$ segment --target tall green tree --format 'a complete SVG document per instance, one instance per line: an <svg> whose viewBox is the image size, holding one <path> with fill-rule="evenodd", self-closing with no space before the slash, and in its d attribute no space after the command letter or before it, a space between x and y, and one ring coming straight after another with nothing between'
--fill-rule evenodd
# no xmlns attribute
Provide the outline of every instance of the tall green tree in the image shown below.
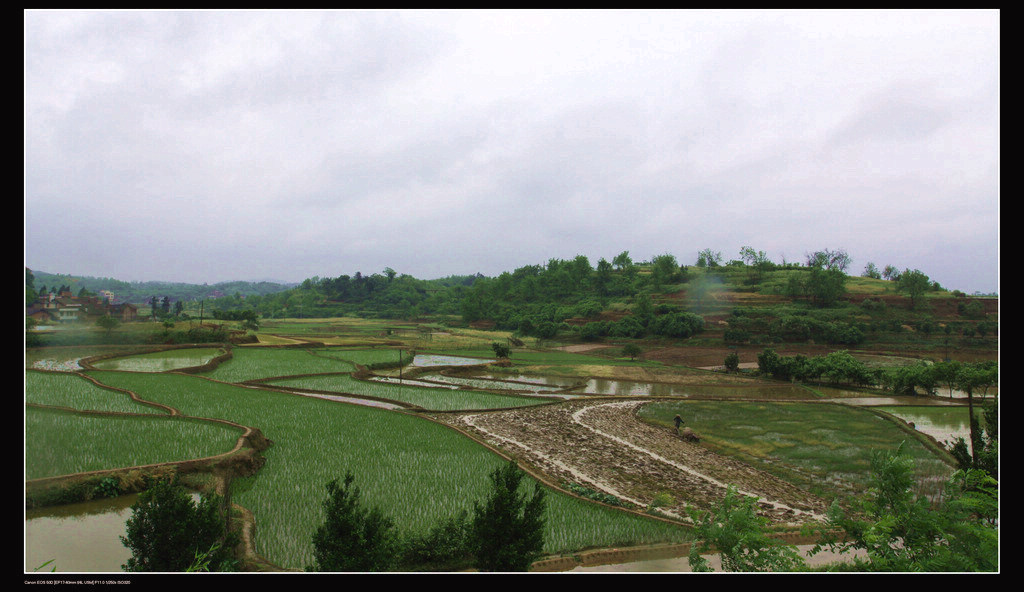
<svg viewBox="0 0 1024 592"><path fill-rule="evenodd" d="M324 501L325 521L313 534L314 562L306 571L335 572L364 572L387 571L397 563L401 542L394 523L378 507L367 508L362 505L360 489L353 485L354 475L348 470L340 485L336 478L327 484L328 498Z"/></svg>
<svg viewBox="0 0 1024 592"><path fill-rule="evenodd" d="M767 255L764 251L755 251L751 246L743 246L740 251L741 259L748 268L748 278L751 284L756 284L760 282L765 272L771 267L771 263Z"/></svg>
<svg viewBox="0 0 1024 592"><path fill-rule="evenodd" d="M911 300L911 308L916 308L919 303L922 296L930 290L931 286L931 282L927 275L917 269L911 270L908 269L901 273L897 282L897 289L901 292L907 293Z"/></svg>
<svg viewBox="0 0 1024 592"><path fill-rule="evenodd" d="M132 514L126 525L126 534L120 537L123 544L131 550L132 555L122 567L127 572L174 572L187 571L199 557L205 557L204 561L216 571L230 571L234 565L232 550L237 541L237 536L225 532L220 496L203 496L197 504L183 487L164 482L157 482L149 489L140 494L132 509Z"/></svg>
<svg viewBox="0 0 1024 592"><path fill-rule="evenodd" d="M616 269L622 271L634 265L628 251L623 251L623 252L614 257L612 262Z"/></svg>
<svg viewBox="0 0 1024 592"><path fill-rule="evenodd" d="M652 284L659 290L666 284L677 282L680 277L680 267L674 255L666 254L655 256L652 260Z"/></svg>
<svg viewBox="0 0 1024 592"><path fill-rule="evenodd" d="M492 489L483 503L475 502L471 526L470 545L475 557L477 568L483 571L500 571L504 572L527 571L532 563L541 556L544 544L544 532L546 500L544 490L536 483L532 494L528 496L521 486L525 474L513 460L490 473Z"/></svg>
<svg viewBox="0 0 1024 592"><path fill-rule="evenodd" d="M709 248L699 251L697 259L696 267L703 268L707 271L714 267L718 267L722 258L721 252L716 252Z"/></svg>

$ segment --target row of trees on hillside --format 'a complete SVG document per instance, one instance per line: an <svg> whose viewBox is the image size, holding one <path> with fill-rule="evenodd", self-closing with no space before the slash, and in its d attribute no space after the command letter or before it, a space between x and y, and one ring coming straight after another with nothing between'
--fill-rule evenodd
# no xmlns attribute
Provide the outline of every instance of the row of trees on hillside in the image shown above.
<svg viewBox="0 0 1024 592"><path fill-rule="evenodd" d="M345 275L331 278L311 277L292 290L243 298L236 295L221 297L210 303L214 310L252 309L265 318L355 315L410 319L422 315L461 315L466 322L487 320L506 330L518 330L525 321L524 334L545 335L567 318L593 319L611 301L629 301L639 294L672 291L684 283L693 298L698 300L707 282L692 280L720 271L745 270L745 284L757 286L773 271L788 270L784 294L819 307L831 307L846 294L847 271L853 259L843 250L824 249L808 254L805 263L773 263L765 252L746 245L740 249L739 258L723 263L721 253L706 248L697 254L696 270L705 272L695 276L692 267L683 264L672 254L664 253L637 264L626 250L609 260L602 258L595 265L583 254L570 259L551 259L545 264L526 265L491 278L479 274L424 281L386 267L381 273ZM919 279L923 276L927 290L928 278L916 270L899 273L899 288L916 301L923 293Z"/></svg>
<svg viewBox="0 0 1024 592"><path fill-rule="evenodd" d="M929 363L924 362L899 367L873 368L858 360L847 351L843 350L820 356L781 356L773 348L766 348L758 356L758 372L762 375L782 380L879 387L899 395L937 395L944 387L952 398L955 389L966 393L986 395L988 389L999 384L998 362L990 361L971 363L952 361Z"/></svg>

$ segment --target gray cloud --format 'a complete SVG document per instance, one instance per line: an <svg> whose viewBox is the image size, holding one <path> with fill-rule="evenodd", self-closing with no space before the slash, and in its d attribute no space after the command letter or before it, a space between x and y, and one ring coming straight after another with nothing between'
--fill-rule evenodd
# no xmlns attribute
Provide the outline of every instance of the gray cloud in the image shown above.
<svg viewBox="0 0 1024 592"><path fill-rule="evenodd" d="M29 11L25 13L25 264L52 272L204 282L262 277L294 280L392 268L421 277L480 272L493 274L556 257L610 258L626 249L637 259L670 252L687 264L709 246L732 259L745 244L792 261L817 248L847 248L858 268L868 261L921 269L950 288L990 291L998 288L999 16L998 11Z"/></svg>

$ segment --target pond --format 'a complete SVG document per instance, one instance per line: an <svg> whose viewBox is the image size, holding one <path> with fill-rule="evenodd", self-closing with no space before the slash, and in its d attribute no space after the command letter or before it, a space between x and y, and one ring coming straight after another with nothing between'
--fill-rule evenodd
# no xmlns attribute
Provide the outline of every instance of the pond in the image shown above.
<svg viewBox="0 0 1024 592"><path fill-rule="evenodd" d="M413 357L412 365L416 367L447 366L472 365L477 365L493 363L495 360L491 359L487 359L464 357L427 354L418 354Z"/></svg>
<svg viewBox="0 0 1024 592"><path fill-rule="evenodd" d="M913 423L916 430L931 436L938 442L952 441L958 437L962 437L969 442L969 413L967 407L961 406L956 407L942 406L895 406L893 407L879 407L879 409L898 417L909 423ZM975 416L982 419L980 414Z"/></svg>
<svg viewBox="0 0 1024 592"><path fill-rule="evenodd" d="M123 572L121 567L132 556L131 551L121 543L120 536L126 535L126 524L132 513L132 506L137 500L140 494L130 494L115 497L25 511L25 572L84 572ZM192 501L198 503L201 498L198 493L191 493Z"/></svg>
<svg viewBox="0 0 1024 592"><path fill-rule="evenodd" d="M114 498L25 511L25 572L32 572L48 561L54 561L38 570L46 573L53 569L57 572L122 572L121 566L132 556L130 550L121 543L119 536L125 534L126 522L131 516L131 505L137 500L138 495L127 495Z"/></svg>
<svg viewBox="0 0 1024 592"><path fill-rule="evenodd" d="M224 353L220 348L185 348L159 352L114 358L99 361L93 364L95 368L105 370L117 370L141 372L163 372L203 365L209 362L215 357Z"/></svg>

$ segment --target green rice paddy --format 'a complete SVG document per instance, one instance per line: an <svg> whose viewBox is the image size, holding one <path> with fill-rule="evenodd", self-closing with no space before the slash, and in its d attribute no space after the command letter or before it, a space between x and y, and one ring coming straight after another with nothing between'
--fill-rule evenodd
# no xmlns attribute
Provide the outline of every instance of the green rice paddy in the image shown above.
<svg viewBox="0 0 1024 592"><path fill-rule="evenodd" d="M669 427L675 414L681 415L688 426L702 438L701 443L720 453L735 457L801 486L816 494L828 497L837 493L823 484L840 478L858 488L866 487L870 474L870 457L875 451L892 452L904 441L904 450L913 457L919 478L932 484L953 470L919 440L892 421L866 409L823 403L780 402L770 403L731 401L664 401L647 404L638 414L643 420Z"/></svg>

